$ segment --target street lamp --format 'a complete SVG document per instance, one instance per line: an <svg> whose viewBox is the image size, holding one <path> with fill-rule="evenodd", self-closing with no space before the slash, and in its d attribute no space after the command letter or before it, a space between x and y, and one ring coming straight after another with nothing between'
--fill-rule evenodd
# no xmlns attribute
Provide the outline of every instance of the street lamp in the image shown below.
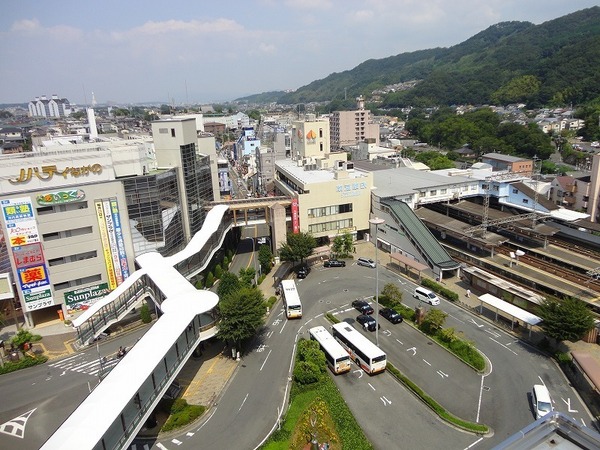
<svg viewBox="0 0 600 450"><path fill-rule="evenodd" d="M376 325L375 329L376 335L376 345L379 346L378 332L379 326L378 318L379 312L379 304L378 300L379 288L379 272L378 249L378 243L377 239L378 231L378 227L386 221L377 217L373 217L375 218L369 219L369 223L375 226L375 246L376 280L376 292L375 296L376 302Z"/></svg>

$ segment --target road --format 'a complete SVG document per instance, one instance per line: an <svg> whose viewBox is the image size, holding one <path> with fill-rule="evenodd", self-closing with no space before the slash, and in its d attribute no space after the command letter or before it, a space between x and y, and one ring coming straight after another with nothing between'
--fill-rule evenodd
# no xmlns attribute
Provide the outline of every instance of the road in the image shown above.
<svg viewBox="0 0 600 450"><path fill-rule="evenodd" d="M105 365L109 367L118 362L115 356L120 346L131 347L149 328L139 328L134 332L105 341L99 341L97 346L92 346L83 351L50 363L11 373L0 377L0 390L2 394L0 405L0 449L18 448L22 450L37 450L85 398L97 383L102 357L108 357Z"/></svg>
<svg viewBox="0 0 600 450"><path fill-rule="evenodd" d="M394 364L449 410L468 420L478 420L493 427L494 435L487 439L458 431L441 421L387 373L370 378L357 370L334 379L374 448L392 448L403 442L408 447L491 448L534 420L529 394L532 385L542 381L548 386L555 403L554 407L587 425L592 420L552 361L511 336L452 304L443 300L440 308L449 314L446 326L452 326L484 352L491 362L491 371L482 377L434 345L406 323L391 325L381 318L380 344ZM265 329L243 353L241 364L219 402L197 426L171 440L156 442L153 448L247 449L257 447L274 427L289 393L294 344L298 337L308 337L307 328L326 323L323 314L329 311L352 323L357 314L349 305L354 298L372 295L375 287L375 270L350 264L347 268L314 268L305 280L296 280L304 308L304 316L301 320L287 321L277 306L270 315ZM0 448L14 448L16 438L20 449L36 449L88 393L88 383L97 382L97 349L93 347L77 355L40 367L36 367L1 377L0 382L4 394L0 410ZM413 286L385 268L380 268L380 286L392 281L404 289L404 304L415 308L417 301L410 296ZM137 335L99 344L101 355L113 355L120 345L132 346ZM16 437L18 427L8 426L14 418L23 417L34 408L36 412L27 418L24 438ZM250 265L251 250L237 259L232 267ZM251 245L250 239L244 239L245 245ZM374 340L374 333L364 333Z"/></svg>

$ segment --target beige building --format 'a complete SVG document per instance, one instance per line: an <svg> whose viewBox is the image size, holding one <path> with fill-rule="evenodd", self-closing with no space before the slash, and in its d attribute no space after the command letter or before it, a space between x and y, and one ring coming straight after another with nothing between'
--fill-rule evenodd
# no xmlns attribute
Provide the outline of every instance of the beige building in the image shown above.
<svg viewBox="0 0 600 450"><path fill-rule="evenodd" d="M357 110L351 111L338 111L334 112L330 115L331 149L335 151L341 150L343 146L356 145L368 138L374 139L376 145L379 145L379 124L373 123L370 111L364 109L364 100L360 96L357 100L358 106Z"/></svg>
<svg viewBox="0 0 600 450"><path fill-rule="evenodd" d="M320 119L315 119L314 115L307 115L307 120L294 122L292 126L291 152L294 158L275 161L275 187L279 193L293 197L297 200L296 206L292 203L292 232L309 232L318 238L333 237L349 231L356 239L357 234L369 228L370 193L373 185L372 174L354 168L354 164L347 160L347 153L329 153L329 121Z"/></svg>

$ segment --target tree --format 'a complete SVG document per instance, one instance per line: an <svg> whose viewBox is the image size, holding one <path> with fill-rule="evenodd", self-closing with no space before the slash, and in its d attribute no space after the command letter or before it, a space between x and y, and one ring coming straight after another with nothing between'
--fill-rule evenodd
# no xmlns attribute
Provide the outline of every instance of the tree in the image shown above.
<svg viewBox="0 0 600 450"><path fill-rule="evenodd" d="M539 307L538 314L543 320L541 327L548 336L560 342L565 340L576 341L580 339L583 335L594 327L594 319L591 312L583 301L569 297L563 300L551 299L546 299Z"/></svg>
<svg viewBox="0 0 600 450"><path fill-rule="evenodd" d="M217 288L217 294L221 299L230 295L234 292L238 291L241 287L241 283L238 277L234 274L230 272L224 272Z"/></svg>
<svg viewBox="0 0 600 450"><path fill-rule="evenodd" d="M441 310L433 308L426 315L421 325L421 329L428 334L434 334L440 330L443 326L446 320L447 314Z"/></svg>
<svg viewBox="0 0 600 450"><path fill-rule="evenodd" d="M218 306L220 316L219 329L217 333L217 338L231 342L239 349L241 344L244 340L253 336L264 324L264 317L266 310L266 305L263 294L259 289L244 287L220 299Z"/></svg>
<svg viewBox="0 0 600 450"><path fill-rule="evenodd" d="M270 246L266 245L261 245L259 248L258 258L260 265L262 274L265 275L269 273L272 267L273 255L271 251Z"/></svg>
<svg viewBox="0 0 600 450"><path fill-rule="evenodd" d="M386 283L380 294L385 297L392 302L400 304L402 301L402 292L395 284L391 283Z"/></svg>
<svg viewBox="0 0 600 450"><path fill-rule="evenodd" d="M25 343L31 342L33 338L33 334L27 329L21 328L13 338L11 339L11 343L18 348L24 353Z"/></svg>
<svg viewBox="0 0 600 450"><path fill-rule="evenodd" d="M335 254L341 257L346 257L352 252L353 248L353 239L351 234L347 232L341 235L337 235L334 239L332 249Z"/></svg>
<svg viewBox="0 0 600 450"><path fill-rule="evenodd" d="M256 271L253 267L249 267L245 269L244 268L240 269L239 273L239 277L241 285L245 287L252 287L254 279L255 279Z"/></svg>
<svg viewBox="0 0 600 450"><path fill-rule="evenodd" d="M309 232L302 232L298 233L287 233L286 242L280 249L280 256L282 260L295 262L298 261L302 262L307 257L311 255L316 245L316 240Z"/></svg>

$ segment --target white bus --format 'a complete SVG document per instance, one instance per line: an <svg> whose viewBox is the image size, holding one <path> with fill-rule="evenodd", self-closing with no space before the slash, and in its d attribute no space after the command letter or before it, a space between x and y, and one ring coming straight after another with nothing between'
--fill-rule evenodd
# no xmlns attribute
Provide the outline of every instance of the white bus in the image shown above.
<svg viewBox="0 0 600 450"><path fill-rule="evenodd" d="M317 326L310 329L309 332L311 339L319 343L321 349L324 353L329 367L332 372L336 374L340 374L350 371L350 357L348 353L323 326Z"/></svg>
<svg viewBox="0 0 600 450"><path fill-rule="evenodd" d="M281 284L283 300L286 316L288 319L295 318L302 318L302 306L299 295L297 291L296 286L294 280L282 280Z"/></svg>
<svg viewBox="0 0 600 450"><path fill-rule="evenodd" d="M347 351L355 362L366 372L372 375L386 370L386 354L366 337L346 322L340 322L332 326L332 333L334 337Z"/></svg>

